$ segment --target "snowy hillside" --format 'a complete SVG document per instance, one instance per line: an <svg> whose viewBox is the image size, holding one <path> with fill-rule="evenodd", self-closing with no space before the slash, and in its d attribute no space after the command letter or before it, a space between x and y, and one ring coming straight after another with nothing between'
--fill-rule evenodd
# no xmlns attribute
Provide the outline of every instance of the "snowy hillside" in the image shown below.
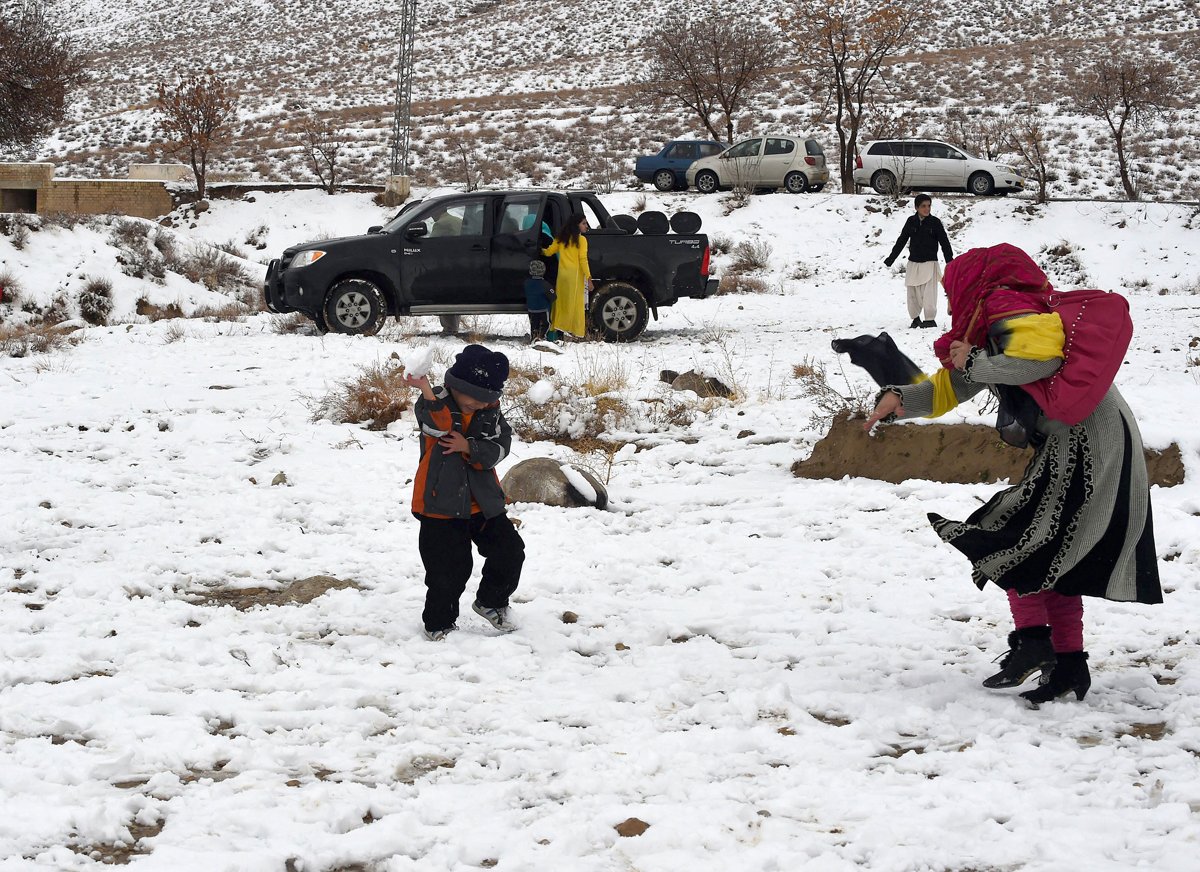
<svg viewBox="0 0 1200 872"><path fill-rule="evenodd" d="M112 284L112 325L79 328L55 351L0 359L0 871L93 870L117 863L155 872L324 872L798 870L817 872L967 870L1192 872L1200 833L1200 400L1200 213L1192 206L935 200L957 250L1007 240L1028 248L1059 286L1098 285L1126 293L1138 328L1118 381L1151 447L1181 446L1188 478L1151 496L1166 603L1155 607L1088 602L1085 634L1095 683L1086 699L1026 709L1012 693L981 689L1010 626L1001 592L972 587L966 561L935 537L925 513L964 517L1001 485L797 480L789 471L825 432L796 367L826 366L830 384L849 395L870 395L866 377L840 369L829 340L887 329L921 366L933 367L930 330L908 330L899 270L881 265L908 209L871 197L764 195L724 216L724 198L649 195L648 208L695 208L725 249L716 266L729 272L738 243L759 243L761 292L680 302L630 346L569 345L561 356L530 350L522 317L473 318L473 336L510 356L516 372L505 407L560 401L566 418L588 411L560 400L603 381L615 454L551 440L519 441L500 472L531 456L590 464L609 485L608 511L513 505L529 554L512 613L521 629L501 638L468 612L446 643L421 639L422 570L408 504L418 451L408 415L379 431L313 414L320 402L363 369L432 349L442 369L464 342L439 336L435 319L405 319L374 338L317 337L266 313L236 315L273 252L300 239L358 231L383 217L367 195L256 194L177 219L155 251L200 252L219 242L248 278L213 290L168 266L162 279L127 275L128 239L107 226L42 226L21 243L0 234L0 267L38 307L57 298L77 316L80 272ZM668 390L658 371L696 368L736 388L734 400L703 400ZM310 602L235 609L238 597L266 600L302 580L331 592ZM156 319L136 313L141 298L192 316L227 305L222 316ZM0 337L32 312L1 308ZM947 418L986 423L990 416L971 403ZM634 211L638 194L606 197L613 211ZM65 282L46 261L76 263Z"/></svg>
<svg viewBox="0 0 1200 872"><path fill-rule="evenodd" d="M150 111L155 83L188 69L210 67L237 82L241 125L213 170L218 178L311 179L294 127L310 111L341 125L354 140L347 154L348 180L379 184L388 169L399 16L395 3L262 0L203 5L161 0L53 2L55 13L72 36L94 53L93 80L71 111L71 121L46 143L38 156L61 163L65 174L118 174L151 157L156 138ZM632 159L677 136L704 134L698 122L673 108L653 109L634 86L646 63L639 41L661 21L661 3L641 0L618 4L581 0L534 4L484 0L472 3L420 3L414 95L414 163L420 183L452 182L443 160L448 132L469 131L477 157L494 180L624 186L631 182ZM1118 196L1107 131L1094 120L1078 117L1069 74L1128 38L1140 53L1178 62L1184 109L1151 127L1138 149L1135 171L1149 198L1200 199L1200 117L1196 113L1196 82L1200 80L1200 33L1195 0L1146 0L1129 4L1039 2L1022 6L981 0L959 0L930 7L936 21L906 55L895 58L867 127L948 136L945 110L1003 113L1022 103L1041 106L1051 137L1056 196ZM774 85L739 121L739 135L773 129L820 138L832 155L836 139L821 83L810 81L813 55L796 50ZM755 0L738 11L767 19L783 8Z"/></svg>

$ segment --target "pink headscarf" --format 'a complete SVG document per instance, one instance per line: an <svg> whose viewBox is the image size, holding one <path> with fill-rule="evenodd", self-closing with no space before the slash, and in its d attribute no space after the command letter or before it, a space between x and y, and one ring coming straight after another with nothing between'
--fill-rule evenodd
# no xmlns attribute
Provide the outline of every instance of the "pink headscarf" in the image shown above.
<svg viewBox="0 0 1200 872"><path fill-rule="evenodd" d="M952 318L951 329L934 342L934 352L946 368L953 368L949 355L950 343L957 340L964 341L973 346L985 346L989 325L1005 318L1020 314L1044 313L1049 311L1047 298L1054 291L1045 274L1024 251L1010 244L1003 243L992 247L971 249L955 258L946 268L943 279Z"/></svg>

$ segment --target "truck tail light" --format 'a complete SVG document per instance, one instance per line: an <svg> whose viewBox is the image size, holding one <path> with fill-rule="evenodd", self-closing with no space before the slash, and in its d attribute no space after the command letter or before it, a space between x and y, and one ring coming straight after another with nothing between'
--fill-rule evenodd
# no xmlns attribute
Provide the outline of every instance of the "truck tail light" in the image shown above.
<svg viewBox="0 0 1200 872"><path fill-rule="evenodd" d="M703 256L700 271L702 277L707 278L709 274L710 268L711 248L706 245Z"/></svg>

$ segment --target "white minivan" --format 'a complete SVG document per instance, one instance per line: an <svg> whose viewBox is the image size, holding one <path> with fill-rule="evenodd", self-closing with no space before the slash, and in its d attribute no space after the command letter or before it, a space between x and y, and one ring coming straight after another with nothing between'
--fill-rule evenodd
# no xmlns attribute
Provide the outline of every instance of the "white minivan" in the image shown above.
<svg viewBox="0 0 1200 872"><path fill-rule="evenodd" d="M973 156L955 146L937 140L880 140L865 143L857 156L853 179L856 186L869 186L879 194L894 194L905 189L965 191L982 196L1024 191L1025 182L1021 174L1011 167Z"/></svg>
<svg viewBox="0 0 1200 872"><path fill-rule="evenodd" d="M820 191L830 178L823 149L816 140L780 135L766 135L740 141L718 155L695 161L687 168L686 182L702 193L713 193L721 189L740 187L752 189L784 187L788 192L797 194L809 191Z"/></svg>

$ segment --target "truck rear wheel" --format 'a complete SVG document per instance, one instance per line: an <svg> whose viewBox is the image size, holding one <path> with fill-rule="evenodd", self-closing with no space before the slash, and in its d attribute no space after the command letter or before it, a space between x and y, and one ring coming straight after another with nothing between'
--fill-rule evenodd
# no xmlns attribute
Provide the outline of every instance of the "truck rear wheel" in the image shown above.
<svg viewBox="0 0 1200 872"><path fill-rule="evenodd" d="M354 335L374 335L379 332L386 318L387 313L384 295L377 286L363 279L348 279L336 283L327 294L323 310L326 324L331 332Z"/></svg>
<svg viewBox="0 0 1200 872"><path fill-rule="evenodd" d="M606 342L626 342L634 340L644 331L648 321L648 306L644 295L634 286L625 282L608 282L596 291L591 308L591 321L594 328Z"/></svg>

